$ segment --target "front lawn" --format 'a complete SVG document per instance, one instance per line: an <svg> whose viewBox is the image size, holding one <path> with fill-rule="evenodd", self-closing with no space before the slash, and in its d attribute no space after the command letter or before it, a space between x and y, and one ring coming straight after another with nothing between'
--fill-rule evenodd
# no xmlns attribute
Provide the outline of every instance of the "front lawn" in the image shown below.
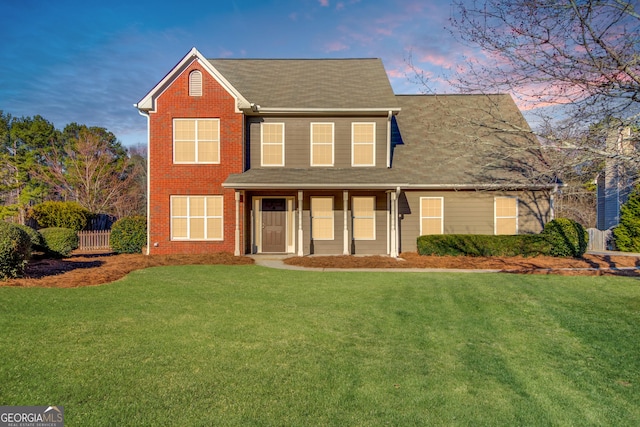
<svg viewBox="0 0 640 427"><path fill-rule="evenodd" d="M640 425L640 282L634 278L541 276L537 275L319 272L274 270L256 266L181 266L142 269L111 285L66 289L0 287L0 406L27 405L64 405L66 426L331 425L338 426L425 425Z"/></svg>

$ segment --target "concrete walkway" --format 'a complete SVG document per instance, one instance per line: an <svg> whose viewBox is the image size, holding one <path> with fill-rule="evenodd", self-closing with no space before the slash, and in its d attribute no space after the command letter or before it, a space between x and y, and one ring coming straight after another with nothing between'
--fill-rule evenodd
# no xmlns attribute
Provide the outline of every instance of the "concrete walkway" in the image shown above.
<svg viewBox="0 0 640 427"><path fill-rule="evenodd" d="M258 265L270 268L291 270L328 272L332 271L349 272L361 272L365 271L372 272L408 272L423 273L427 272L452 273L496 273L504 271L500 269L460 269L438 268L330 268L304 267L285 264L283 260L290 257L295 256L290 254L283 255L275 254L253 254L247 256L254 259L256 265ZM640 267L613 267L609 268L568 268L554 269L558 271L597 271L601 270L614 271L635 271L640 270ZM604 252L588 252L588 254L607 256L631 256L640 258L640 254L634 253L608 251ZM544 268L540 268L539 271L551 271L551 269Z"/></svg>

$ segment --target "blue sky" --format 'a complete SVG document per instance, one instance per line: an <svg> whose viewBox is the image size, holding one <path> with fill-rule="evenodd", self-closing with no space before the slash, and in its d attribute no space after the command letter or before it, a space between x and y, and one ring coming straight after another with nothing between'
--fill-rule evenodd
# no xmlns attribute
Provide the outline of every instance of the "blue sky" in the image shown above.
<svg viewBox="0 0 640 427"><path fill-rule="evenodd" d="M378 57L382 59L396 93L418 93L428 91L423 85L416 82L408 59L430 79L430 88L439 92L450 91L444 76L470 53L454 41L447 29L451 10L450 2L442 0L302 0L294 1L256 0L194 1L170 2L142 0L79 1L3 0L0 4L0 41L0 110L15 116L41 115L60 129L70 122L106 127L126 145L146 144L146 121L133 106L194 46L207 58L317 58Z"/></svg>

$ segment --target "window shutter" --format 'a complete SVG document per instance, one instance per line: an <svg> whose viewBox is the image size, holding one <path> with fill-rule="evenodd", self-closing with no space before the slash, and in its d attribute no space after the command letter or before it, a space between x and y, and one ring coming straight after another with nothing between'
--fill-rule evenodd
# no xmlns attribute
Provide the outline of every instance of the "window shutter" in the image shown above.
<svg viewBox="0 0 640 427"><path fill-rule="evenodd" d="M195 70L197 71L192 71L189 75L189 96L202 96L202 72Z"/></svg>

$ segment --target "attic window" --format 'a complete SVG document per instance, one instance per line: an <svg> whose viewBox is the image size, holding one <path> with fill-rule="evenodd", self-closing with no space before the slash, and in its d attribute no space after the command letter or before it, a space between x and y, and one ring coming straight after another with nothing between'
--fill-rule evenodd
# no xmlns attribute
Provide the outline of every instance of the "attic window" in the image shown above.
<svg viewBox="0 0 640 427"><path fill-rule="evenodd" d="M196 69L189 74L189 96L202 96L202 73Z"/></svg>

